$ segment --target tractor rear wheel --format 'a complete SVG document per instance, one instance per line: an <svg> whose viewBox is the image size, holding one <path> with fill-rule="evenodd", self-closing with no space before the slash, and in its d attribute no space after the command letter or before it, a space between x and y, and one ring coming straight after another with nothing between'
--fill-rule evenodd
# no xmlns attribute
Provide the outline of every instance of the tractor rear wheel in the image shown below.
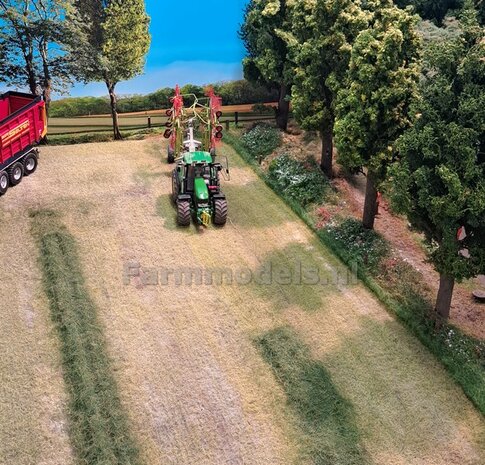
<svg viewBox="0 0 485 465"><path fill-rule="evenodd" d="M227 220L228 209L227 202L225 199L216 199L214 202L214 224L217 225L222 226L226 224Z"/></svg>
<svg viewBox="0 0 485 465"><path fill-rule="evenodd" d="M24 173L24 168L22 163L20 162L15 162L7 171L9 176L10 186L14 186L18 185L21 181L23 177Z"/></svg>
<svg viewBox="0 0 485 465"><path fill-rule="evenodd" d="M0 171L0 196L4 195L7 192L9 184L9 177L7 172L5 171Z"/></svg>
<svg viewBox="0 0 485 465"><path fill-rule="evenodd" d="M177 224L180 226L186 227L190 225L191 217L190 203L187 201L180 201L178 202L177 203Z"/></svg>
<svg viewBox="0 0 485 465"><path fill-rule="evenodd" d="M24 171L24 176L28 176L36 171L38 164L38 158L36 154L34 153L30 153L25 157L23 161Z"/></svg>

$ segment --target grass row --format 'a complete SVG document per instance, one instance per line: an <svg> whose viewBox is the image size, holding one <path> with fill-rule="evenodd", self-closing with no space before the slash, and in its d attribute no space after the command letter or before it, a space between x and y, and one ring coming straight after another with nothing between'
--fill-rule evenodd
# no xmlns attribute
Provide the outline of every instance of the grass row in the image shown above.
<svg viewBox="0 0 485 465"><path fill-rule="evenodd" d="M64 377L69 397L69 433L78 463L88 465L135 465L139 463L138 452L129 432L128 423L121 404L106 348L106 344L102 328L98 320L96 307L90 297L85 285L75 241L62 224L56 214L50 211L42 210L31 212L32 232L38 244L45 291L49 301L51 316L56 328L60 342Z"/></svg>
<svg viewBox="0 0 485 465"><path fill-rule="evenodd" d="M375 275L365 266L357 266L358 275L362 282L374 293L390 312L396 315L408 328L437 358L444 366L455 381L460 385L467 396L484 416L485 414L485 367L483 353L477 353L477 349L483 345L478 341L461 333L458 329L448 326L436 331L433 324L428 317L429 304L425 298L417 292L413 292L413 283L405 282L401 280L395 285L385 286L386 279L377 280ZM251 166L264 182L288 204L291 208L319 238L324 245L328 248L346 265L355 269L356 257L354 251L346 239L340 240L333 230L316 228L315 219L303 205L286 195L281 186L277 183L258 165L255 155L248 150L241 141L239 136L228 132L225 136L225 141Z"/></svg>
<svg viewBox="0 0 485 465"><path fill-rule="evenodd" d="M110 142L113 141L113 131L106 131L104 132L96 132L74 133L48 135L48 145L55 146L68 145L72 145L90 143ZM133 140L141 139L148 135L161 134L165 128L153 128L149 129L145 128L146 129L130 130L121 130L124 139Z"/></svg>
<svg viewBox="0 0 485 465"><path fill-rule="evenodd" d="M272 330L255 341L257 347L260 351L264 360L270 365L275 376L285 392L288 404L298 420L300 428L307 438L305 452L314 465L364 465L370 462L360 442L360 437L352 405L340 395L332 380L331 376L322 364L312 359L309 350L291 329L283 327Z"/></svg>

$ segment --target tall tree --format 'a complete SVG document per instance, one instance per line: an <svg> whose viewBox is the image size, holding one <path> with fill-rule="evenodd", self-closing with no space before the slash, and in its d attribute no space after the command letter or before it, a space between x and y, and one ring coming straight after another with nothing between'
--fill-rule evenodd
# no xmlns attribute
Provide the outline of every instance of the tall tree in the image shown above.
<svg viewBox="0 0 485 465"><path fill-rule="evenodd" d="M388 165L392 162L393 148L397 139L410 124L410 106L416 95L420 71L419 67L421 42L416 27L418 17L398 8L391 0L367 1L367 7L372 9L368 28L362 31L353 44L346 86L338 92L336 111L337 117L335 132L340 164L351 170L359 170L363 167L367 168L367 184L363 217L363 226L368 229L373 229L377 208L377 194L379 183L385 180Z"/></svg>
<svg viewBox="0 0 485 465"><path fill-rule="evenodd" d="M367 25L367 16L360 7L360 3L349 0L303 0L296 2L291 11L291 30L283 34L289 48L289 54L294 67L294 83L292 93L292 103L295 116L304 129L319 131L322 143L321 169L330 177L332 176L333 146L335 115L335 101L337 93L345 79L350 58L351 46L358 34Z"/></svg>
<svg viewBox="0 0 485 465"><path fill-rule="evenodd" d="M74 39L71 45L71 51L77 58L75 72L77 77L86 82L105 82L110 99L114 138L118 140L122 138L119 128L117 106L116 85L121 81L131 79L143 72L145 58L150 46L149 21L144 0L74 0L74 8L69 18L75 31Z"/></svg>
<svg viewBox="0 0 485 465"><path fill-rule="evenodd" d="M68 33L64 18L69 4L67 0L0 0L0 23L1 27L0 42L5 52L6 63L3 80L9 84L28 88L32 94L42 93L48 109L51 101L51 94L54 89L61 90L71 82L69 68L69 57L65 49Z"/></svg>
<svg viewBox="0 0 485 465"><path fill-rule="evenodd" d="M251 0L246 8L244 22L240 31L240 36L244 43L248 55L243 62L245 78L254 82L259 82L278 89L279 93L279 99L276 114L276 120L279 127L283 130L287 130L290 107L290 96L293 77L292 68L288 60L288 47L280 32L290 29L289 1L285 0Z"/></svg>
<svg viewBox="0 0 485 465"><path fill-rule="evenodd" d="M392 171L391 190L393 204L398 210L407 214L410 222L417 228L424 232L431 246L430 258L440 275L440 284L435 308L438 322L448 319L455 281L472 277L485 271L485 49L484 32L478 23L472 0L466 0L465 7L461 20L462 32L460 38L434 44L426 51L422 97L416 104L415 112L419 115L414 126L403 135L399 142L400 159ZM463 234L457 235L458 229Z"/></svg>

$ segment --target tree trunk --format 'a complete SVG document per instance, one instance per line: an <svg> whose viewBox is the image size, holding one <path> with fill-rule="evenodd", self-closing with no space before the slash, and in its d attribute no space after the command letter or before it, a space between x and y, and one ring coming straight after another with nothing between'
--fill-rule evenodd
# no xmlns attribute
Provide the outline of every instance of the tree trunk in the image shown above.
<svg viewBox="0 0 485 465"><path fill-rule="evenodd" d="M374 223L378 208L377 203L377 198L378 194L376 186L376 177L374 173L370 170L368 170L367 177L366 189L363 216L363 227L370 230L374 229Z"/></svg>
<svg viewBox="0 0 485 465"><path fill-rule="evenodd" d="M450 315L450 311L453 293L455 281L456 280L452 277L444 274L440 274L440 284L437 297L435 309L436 317L436 325L440 327L443 322L447 321Z"/></svg>
<svg viewBox="0 0 485 465"><path fill-rule="evenodd" d="M289 115L290 107L290 102L286 99L287 95L288 88L287 88L286 84L281 84L280 89L278 107L276 111L276 122L279 128L284 131L287 131Z"/></svg>
<svg viewBox="0 0 485 465"><path fill-rule="evenodd" d="M110 98L111 109L113 124L113 134L115 140L122 140L122 136L119 127L119 123L117 109L117 98L115 92L115 85L107 81L106 83L107 85Z"/></svg>
<svg viewBox="0 0 485 465"><path fill-rule="evenodd" d="M35 69L33 62L34 59L32 54L28 54L24 56L25 60L25 69L27 77L28 84L30 92L35 95L37 94L37 83Z"/></svg>
<svg viewBox="0 0 485 465"><path fill-rule="evenodd" d="M49 114L49 110L51 101L52 87L52 78L50 72L48 61L48 55L47 44L43 41L40 45L40 53L42 58L43 72L43 86L43 97L45 104L47 117Z"/></svg>
<svg viewBox="0 0 485 465"><path fill-rule="evenodd" d="M321 168L328 178L333 178L333 167L332 169L333 161L333 123L328 123L320 133L321 138L322 142L322 153L320 165Z"/></svg>

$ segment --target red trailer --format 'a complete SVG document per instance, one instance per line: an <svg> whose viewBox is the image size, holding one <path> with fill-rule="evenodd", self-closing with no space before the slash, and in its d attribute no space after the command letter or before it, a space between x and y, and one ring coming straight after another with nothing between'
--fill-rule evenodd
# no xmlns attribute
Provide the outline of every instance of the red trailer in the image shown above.
<svg viewBox="0 0 485 465"><path fill-rule="evenodd" d="M41 97L17 92L8 92L0 96L0 196L6 193L9 187L19 184L24 176L32 174L37 169L39 152L35 147L47 135L47 121L45 105Z"/></svg>

